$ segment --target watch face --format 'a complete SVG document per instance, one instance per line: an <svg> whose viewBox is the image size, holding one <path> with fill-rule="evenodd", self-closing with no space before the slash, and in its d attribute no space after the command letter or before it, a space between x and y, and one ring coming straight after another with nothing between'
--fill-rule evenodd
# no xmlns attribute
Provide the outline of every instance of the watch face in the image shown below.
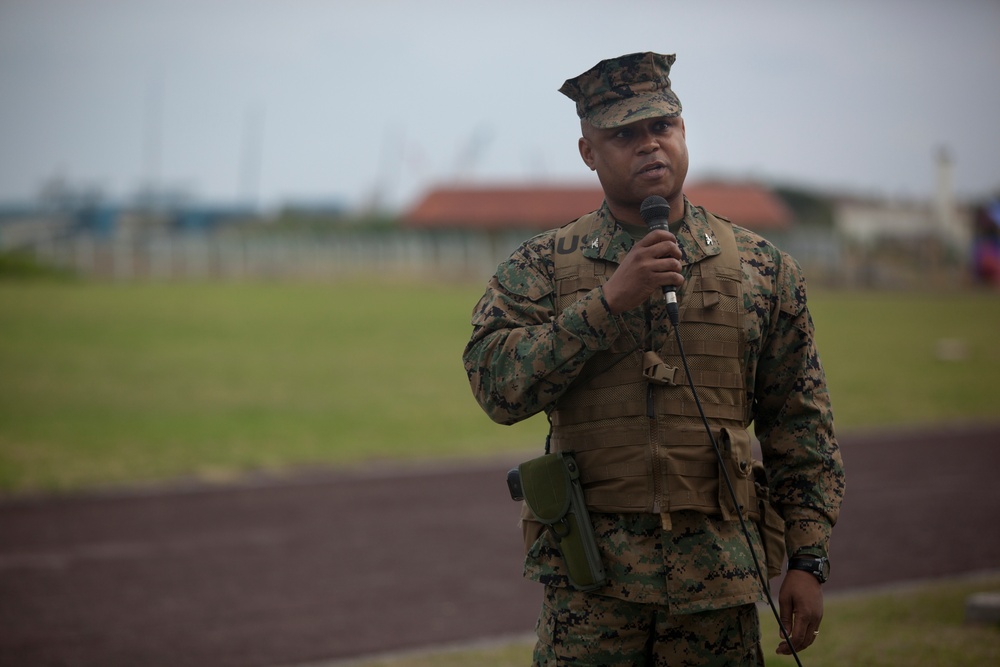
<svg viewBox="0 0 1000 667"><path fill-rule="evenodd" d="M815 569L814 572L821 582L825 582L828 578L830 569L829 560L826 558L818 558L814 560L814 565Z"/></svg>

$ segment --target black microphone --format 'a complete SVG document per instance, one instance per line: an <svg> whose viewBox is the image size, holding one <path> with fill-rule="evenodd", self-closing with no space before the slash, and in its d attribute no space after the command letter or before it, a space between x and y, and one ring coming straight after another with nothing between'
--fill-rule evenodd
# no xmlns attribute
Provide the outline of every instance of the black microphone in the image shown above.
<svg viewBox="0 0 1000 667"><path fill-rule="evenodd" d="M668 219L670 211L670 205L663 196L653 195L644 199L640 208L640 214L649 230L668 230ZM672 324L676 325L679 317L675 285L664 285L663 289L667 310Z"/></svg>

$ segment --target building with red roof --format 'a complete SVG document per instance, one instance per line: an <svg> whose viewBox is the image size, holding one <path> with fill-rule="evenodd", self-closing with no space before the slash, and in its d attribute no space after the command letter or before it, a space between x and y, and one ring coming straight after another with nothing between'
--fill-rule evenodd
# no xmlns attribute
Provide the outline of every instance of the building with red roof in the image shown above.
<svg viewBox="0 0 1000 667"><path fill-rule="evenodd" d="M603 192L599 187L543 185L537 186L502 186L471 185L439 187L432 190L400 218L403 226L410 229L506 232L515 230L542 231L561 226L600 206L603 200ZM733 223L762 233L788 230L793 224L793 215L787 205L767 187L752 183L730 183L718 181L705 181L685 186L685 194L691 202L719 215L729 218Z"/></svg>

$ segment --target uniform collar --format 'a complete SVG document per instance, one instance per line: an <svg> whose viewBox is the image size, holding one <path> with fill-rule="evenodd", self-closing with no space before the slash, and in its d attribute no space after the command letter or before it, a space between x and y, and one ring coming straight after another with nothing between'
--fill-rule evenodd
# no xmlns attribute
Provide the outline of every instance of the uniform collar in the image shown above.
<svg viewBox="0 0 1000 667"><path fill-rule="evenodd" d="M597 218L594 225L583 241L583 256L592 259L599 259L620 263L634 244L633 239L616 221L605 202L595 214ZM685 215L683 223L677 234L678 242L682 252L683 263L688 266L721 252L717 238L708 222L703 208L693 206L684 196Z"/></svg>
<svg viewBox="0 0 1000 667"><path fill-rule="evenodd" d="M604 202L599 210L595 212L596 219L583 241L582 251L584 256L590 259L600 259L620 263L634 243L630 235L618 225L606 202Z"/></svg>
<svg viewBox="0 0 1000 667"><path fill-rule="evenodd" d="M719 254L721 250L719 243L712 228L708 222L705 210L700 207L693 206L684 196L685 214L684 223L677 235L684 263L690 265Z"/></svg>

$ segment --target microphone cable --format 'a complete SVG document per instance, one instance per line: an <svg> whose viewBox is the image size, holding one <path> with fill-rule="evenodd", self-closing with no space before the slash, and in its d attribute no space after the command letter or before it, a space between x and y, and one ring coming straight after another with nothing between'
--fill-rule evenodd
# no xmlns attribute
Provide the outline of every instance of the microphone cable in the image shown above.
<svg viewBox="0 0 1000 667"><path fill-rule="evenodd" d="M699 414L716 456L730 497L739 520L740 527L753 561L757 576L761 584L768 604L778 625L782 637L787 644L798 667L803 667L788 631L781 622L780 616L771 594L768 580L761 566L753 546L752 538L743 516L743 509L739 502L723 456L703 409L690 372L683 346L679 328L679 317L676 304L668 304L667 310L674 332L684 370Z"/></svg>

